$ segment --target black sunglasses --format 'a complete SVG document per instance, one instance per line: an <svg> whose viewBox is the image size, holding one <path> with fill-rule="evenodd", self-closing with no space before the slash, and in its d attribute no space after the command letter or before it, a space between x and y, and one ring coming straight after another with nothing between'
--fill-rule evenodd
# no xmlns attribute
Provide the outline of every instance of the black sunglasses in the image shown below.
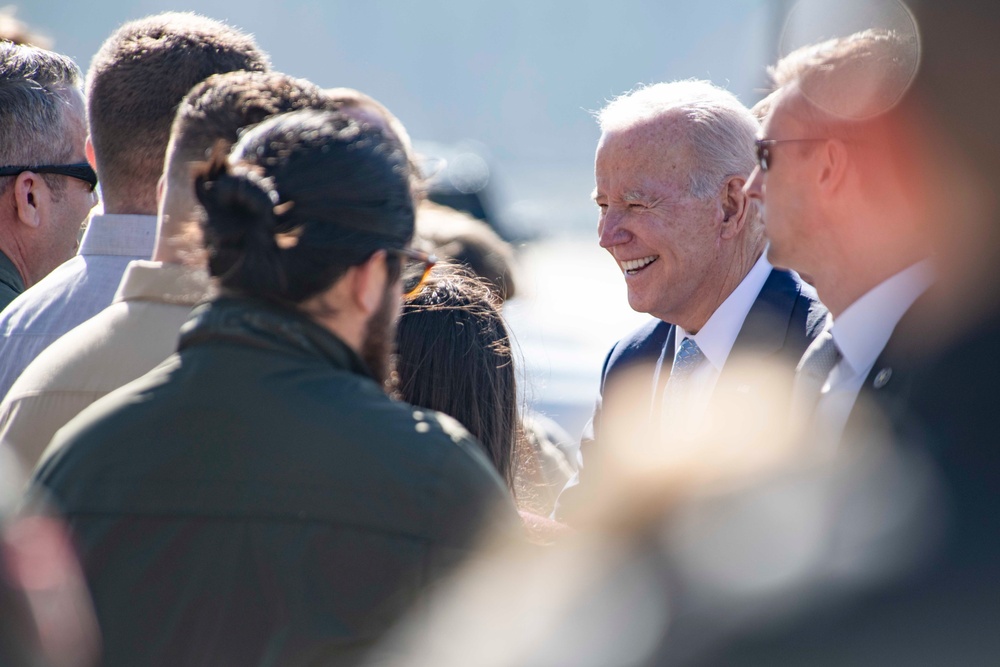
<svg viewBox="0 0 1000 667"><path fill-rule="evenodd" d="M81 180L89 184L91 192L95 191L98 181L97 174L87 162L70 164L26 166L6 166L0 167L0 176L16 176L24 172L32 172L42 174L47 173L67 176Z"/></svg>
<svg viewBox="0 0 1000 667"><path fill-rule="evenodd" d="M824 138L802 138L800 139L759 139L755 140L757 162L762 172L767 172L772 164L772 158L771 151L772 147L780 143L799 142L819 142L828 140Z"/></svg>
<svg viewBox="0 0 1000 667"><path fill-rule="evenodd" d="M414 249L387 249L388 253L397 255L403 258L401 277L404 296L408 298L417 294L425 282L433 267L438 261L436 256Z"/></svg>

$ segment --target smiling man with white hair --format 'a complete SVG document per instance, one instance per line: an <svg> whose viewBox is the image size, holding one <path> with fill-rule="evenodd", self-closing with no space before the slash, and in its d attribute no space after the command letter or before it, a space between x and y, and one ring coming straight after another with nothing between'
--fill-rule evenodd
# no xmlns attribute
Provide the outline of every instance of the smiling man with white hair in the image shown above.
<svg viewBox="0 0 1000 667"><path fill-rule="evenodd" d="M619 395L614 386L626 370L638 366L648 369L638 388L632 375L627 400L633 415L652 416L652 424L672 428L682 421L696 424L705 414L729 358L736 353L784 361L793 366L822 321L822 311L810 289L790 272L773 269L764 255L765 242L759 206L741 190L755 165L754 139L760 127L752 114L730 93L705 81L680 81L647 86L617 98L597 114L602 133L596 152L594 199L600 209L598 229L600 243L612 256L623 273L632 309L652 315L648 323L617 343L605 360L595 416L584 438L584 456L591 440L602 440L602 418Z"/></svg>

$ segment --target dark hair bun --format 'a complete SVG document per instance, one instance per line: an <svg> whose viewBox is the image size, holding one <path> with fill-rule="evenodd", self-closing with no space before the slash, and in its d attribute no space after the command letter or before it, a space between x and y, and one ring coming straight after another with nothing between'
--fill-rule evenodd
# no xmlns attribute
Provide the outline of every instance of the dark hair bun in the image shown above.
<svg viewBox="0 0 1000 667"><path fill-rule="evenodd" d="M413 234L414 220L411 176L407 155L397 137L333 112L302 110L274 116L246 131L225 160L221 145L205 167L196 172L196 194L205 210L203 229L209 271L225 290L286 305L297 305L331 287L347 271L381 249L403 249ZM398 257L388 264L390 282L397 280Z"/></svg>
<svg viewBox="0 0 1000 667"><path fill-rule="evenodd" d="M208 253L208 268L211 275L218 277L223 286L245 289L256 287L268 292L281 283L278 255L280 251L274 237L277 220L275 209L277 194L265 179L253 171L243 170L236 171L230 167L223 156L216 154L204 172L195 177L195 193L205 212L202 224L205 246Z"/></svg>

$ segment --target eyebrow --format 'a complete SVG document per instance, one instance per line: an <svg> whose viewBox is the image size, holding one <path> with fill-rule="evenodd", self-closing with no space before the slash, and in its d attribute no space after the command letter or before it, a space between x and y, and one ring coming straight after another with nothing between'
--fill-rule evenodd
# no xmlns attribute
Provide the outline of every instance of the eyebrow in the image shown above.
<svg viewBox="0 0 1000 667"><path fill-rule="evenodd" d="M640 191L636 190L632 190L624 193L622 199L626 202L637 202L641 201L644 202L650 199L646 194Z"/></svg>

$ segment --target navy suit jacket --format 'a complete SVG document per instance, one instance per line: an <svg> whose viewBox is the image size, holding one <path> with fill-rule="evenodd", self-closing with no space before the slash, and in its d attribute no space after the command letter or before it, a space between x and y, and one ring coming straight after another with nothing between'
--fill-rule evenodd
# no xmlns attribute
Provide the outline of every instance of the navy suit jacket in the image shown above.
<svg viewBox="0 0 1000 667"><path fill-rule="evenodd" d="M791 373L810 342L824 327L827 311L817 299L813 289L801 281L795 273L773 268L746 318L733 346L732 355L749 355L787 364ZM649 406L651 419L658 419L659 411L653 407L662 404L662 394L673 358L676 326L653 318L646 324L618 342L605 359L598 397L593 418L582 437L581 452L586 465L587 454L602 437L602 415L616 399L615 383L630 371L638 374L639 387L630 386L627 400L637 405L636 390L644 404ZM725 367L720 375L720 381L727 375Z"/></svg>

